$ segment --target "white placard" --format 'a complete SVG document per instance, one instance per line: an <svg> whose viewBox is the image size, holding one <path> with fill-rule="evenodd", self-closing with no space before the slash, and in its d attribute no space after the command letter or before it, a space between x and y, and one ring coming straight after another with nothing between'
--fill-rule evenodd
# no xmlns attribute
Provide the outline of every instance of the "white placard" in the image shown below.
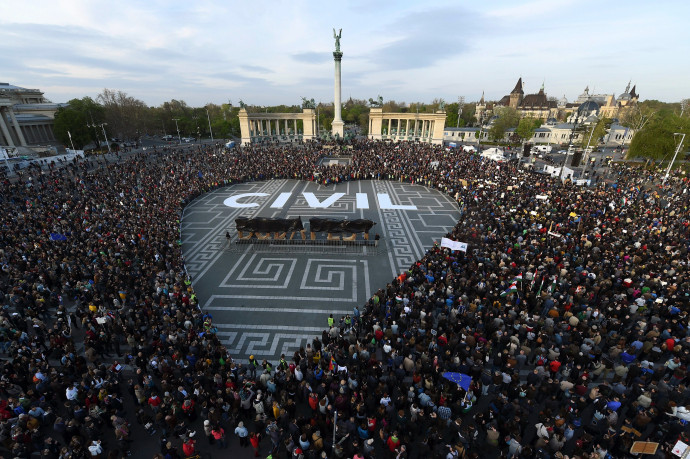
<svg viewBox="0 0 690 459"><path fill-rule="evenodd" d="M468 244L463 242L455 241L452 240L447 238L442 238L441 243L441 247L444 247L449 248L452 250L456 250L466 252Z"/></svg>
<svg viewBox="0 0 690 459"><path fill-rule="evenodd" d="M672 450L672 453L677 456L680 457L683 455L688 448L688 445L683 442L679 440L674 446Z"/></svg>

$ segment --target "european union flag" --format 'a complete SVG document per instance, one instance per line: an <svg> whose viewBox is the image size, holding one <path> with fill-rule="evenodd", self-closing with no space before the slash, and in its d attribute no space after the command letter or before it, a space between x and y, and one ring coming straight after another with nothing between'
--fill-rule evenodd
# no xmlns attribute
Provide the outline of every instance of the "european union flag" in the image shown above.
<svg viewBox="0 0 690 459"><path fill-rule="evenodd" d="M66 241L67 239L68 238L64 235L59 233L50 233L50 239L53 241Z"/></svg>
<svg viewBox="0 0 690 459"><path fill-rule="evenodd" d="M471 377L465 374L460 373L456 372L446 372L442 374L442 376L452 382L456 383L466 391L468 391L470 386L471 381Z"/></svg>

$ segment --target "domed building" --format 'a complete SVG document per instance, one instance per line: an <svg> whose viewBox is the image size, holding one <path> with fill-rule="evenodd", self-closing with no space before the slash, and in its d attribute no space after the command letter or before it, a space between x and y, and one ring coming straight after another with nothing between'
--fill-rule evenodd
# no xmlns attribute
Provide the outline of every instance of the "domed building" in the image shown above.
<svg viewBox="0 0 690 459"><path fill-rule="evenodd" d="M600 105L596 102L590 99L580 104L576 111L571 114L568 118L567 122L570 123L583 124L583 123L587 124L598 121L598 116L600 109Z"/></svg>
<svg viewBox="0 0 690 459"><path fill-rule="evenodd" d="M606 103L600 107L599 115L600 117L624 119L628 112L636 106L639 100L639 96L636 92L636 85L633 85L632 89L630 89L631 82L629 82L624 91L617 99L612 95L607 98Z"/></svg>

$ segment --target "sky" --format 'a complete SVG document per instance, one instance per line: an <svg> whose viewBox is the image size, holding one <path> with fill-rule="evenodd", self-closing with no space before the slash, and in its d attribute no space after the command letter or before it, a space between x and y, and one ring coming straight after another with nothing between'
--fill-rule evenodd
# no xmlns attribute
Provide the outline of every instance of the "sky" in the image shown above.
<svg viewBox="0 0 690 459"><path fill-rule="evenodd" d="M236 1L176 0L117 1L83 0L0 0L0 81L27 88L40 88L53 103L86 96L95 97L105 88L122 91L153 106L176 98L192 106L242 101L252 105L300 104L302 96L329 104L334 98L333 28L342 29L342 99L382 98L402 102L429 102L440 97L450 103L463 96L467 102L479 100L483 91L487 100L497 100L512 90L518 78L523 77L525 94L538 92L543 83L548 96L573 100L589 85L590 93L619 95L631 80L641 98L674 102L690 97L690 1L650 1L565 0L411 1L353 0L349 1L269 0Z"/></svg>

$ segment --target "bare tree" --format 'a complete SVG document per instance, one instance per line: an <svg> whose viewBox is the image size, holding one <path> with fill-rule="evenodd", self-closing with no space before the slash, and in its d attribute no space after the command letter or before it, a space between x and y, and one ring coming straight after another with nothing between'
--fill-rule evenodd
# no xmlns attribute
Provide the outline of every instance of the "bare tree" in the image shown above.
<svg viewBox="0 0 690 459"><path fill-rule="evenodd" d="M97 97L98 102L104 107L106 121L108 125L107 131L109 132L111 137L118 137L126 139L132 139L137 138L140 131L144 129L144 125L148 120L149 109L144 102L128 95L122 91L117 91L105 88Z"/></svg>

